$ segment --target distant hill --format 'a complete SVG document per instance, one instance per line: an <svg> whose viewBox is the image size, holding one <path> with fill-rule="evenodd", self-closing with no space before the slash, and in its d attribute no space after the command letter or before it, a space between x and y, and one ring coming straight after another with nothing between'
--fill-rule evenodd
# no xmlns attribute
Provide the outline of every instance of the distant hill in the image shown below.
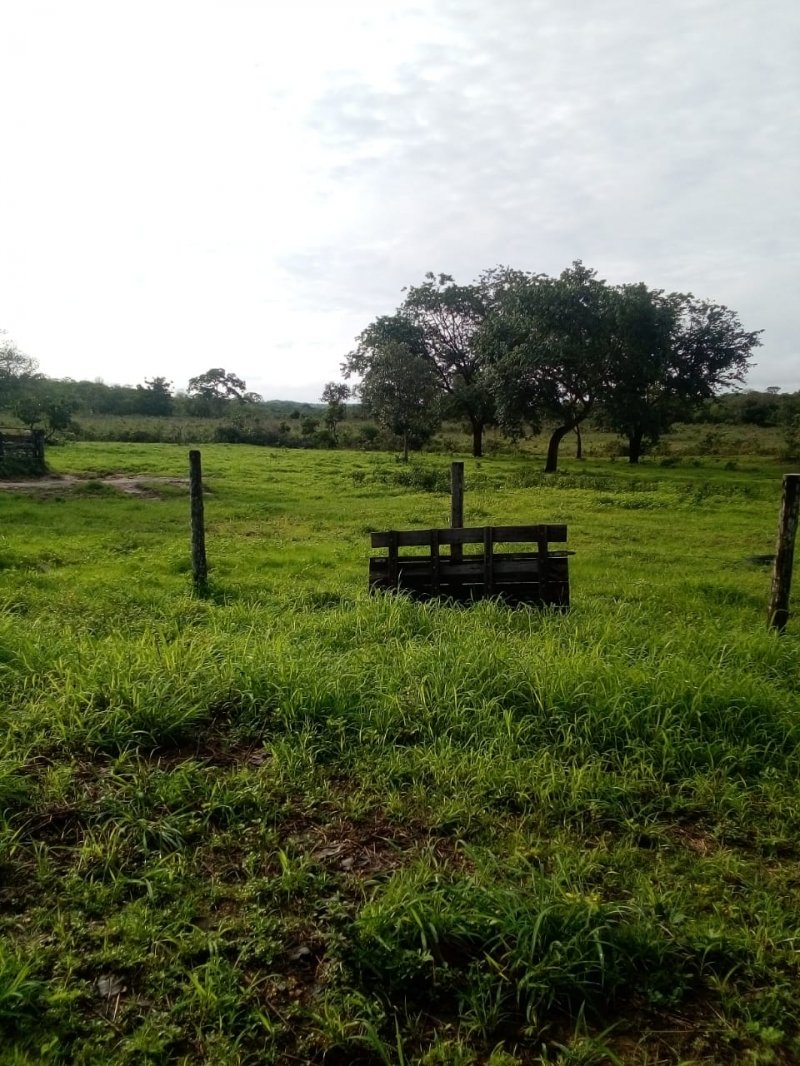
<svg viewBox="0 0 800 1066"><path fill-rule="evenodd" d="M326 407L326 404L316 403L300 402L296 401L275 399L261 402L258 406L268 414L278 417L289 417L295 410L302 415L310 415L324 411Z"/></svg>
<svg viewBox="0 0 800 1066"><path fill-rule="evenodd" d="M289 417L296 410L301 416L308 415L319 415L327 409L327 405L322 403L314 403L286 400L268 400L261 403L257 406L270 416L281 418ZM351 403L346 405L348 417L363 417L361 405Z"/></svg>

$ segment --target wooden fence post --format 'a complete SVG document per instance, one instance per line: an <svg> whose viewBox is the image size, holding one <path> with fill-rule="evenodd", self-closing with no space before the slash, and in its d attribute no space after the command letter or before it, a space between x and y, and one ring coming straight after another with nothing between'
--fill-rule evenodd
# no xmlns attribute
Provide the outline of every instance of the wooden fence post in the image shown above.
<svg viewBox="0 0 800 1066"><path fill-rule="evenodd" d="M780 512L770 600L768 611L768 625L783 634L789 618L789 607L795 540L800 512L800 473L785 474L783 481L783 492Z"/></svg>
<svg viewBox="0 0 800 1066"><path fill-rule="evenodd" d="M451 528L463 528L464 524L464 462L452 462L451 467ZM463 545L453 543L451 547L451 558L453 562L461 562L463 555Z"/></svg>
<svg viewBox="0 0 800 1066"><path fill-rule="evenodd" d="M205 544L203 486L202 482L201 452L197 450L189 450L190 478L191 543L192 559L192 573L194 589L198 594L207 591L208 572Z"/></svg>

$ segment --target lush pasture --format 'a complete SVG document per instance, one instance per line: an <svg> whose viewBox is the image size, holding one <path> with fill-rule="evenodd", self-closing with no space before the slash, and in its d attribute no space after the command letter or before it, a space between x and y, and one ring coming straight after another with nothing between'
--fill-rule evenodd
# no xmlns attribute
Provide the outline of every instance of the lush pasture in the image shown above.
<svg viewBox="0 0 800 1066"><path fill-rule="evenodd" d="M800 627L778 638L764 628L769 572L750 558L772 552L782 471L772 460L683 459L679 465L567 462L564 473L546 480L529 458L467 459L467 523L555 521L570 524L573 609L568 616L482 604L470 610L365 595L369 529L447 524L447 457L428 456L409 467L375 454L204 447L211 596L194 599L189 586L185 447L83 444L52 451L51 466L80 479L0 495L0 876L0 1061L11 1063L362 1063L369 1064L787 1062L800 1060Z"/></svg>

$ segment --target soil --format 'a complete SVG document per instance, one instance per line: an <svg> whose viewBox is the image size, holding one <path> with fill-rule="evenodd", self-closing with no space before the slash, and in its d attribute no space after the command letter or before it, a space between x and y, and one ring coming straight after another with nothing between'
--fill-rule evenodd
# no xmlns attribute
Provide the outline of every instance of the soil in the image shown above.
<svg viewBox="0 0 800 1066"><path fill-rule="evenodd" d="M0 480L0 490L33 493L52 493L89 483L105 485L126 494L145 497L157 495L158 485L168 485L184 486L188 489L188 479L163 476L131 477L126 476L92 477L79 477L72 475L63 476L50 476L25 480L8 481Z"/></svg>

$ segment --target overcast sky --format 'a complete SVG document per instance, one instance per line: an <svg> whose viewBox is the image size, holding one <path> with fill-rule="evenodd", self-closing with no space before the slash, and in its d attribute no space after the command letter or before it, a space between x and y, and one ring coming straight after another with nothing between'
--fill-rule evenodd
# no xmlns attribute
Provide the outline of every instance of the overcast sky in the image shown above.
<svg viewBox="0 0 800 1066"><path fill-rule="evenodd" d="M220 365L269 398L317 399L364 325L401 302L401 289L434 269L466 282L496 263L555 274L579 257L612 282L641 281L725 303L739 313L745 328L765 330L750 384L800 390L800 122L800 4L795 0L295 0L5 0L0 10L0 327L49 374L134 384L158 373L184 388L189 376Z"/></svg>

